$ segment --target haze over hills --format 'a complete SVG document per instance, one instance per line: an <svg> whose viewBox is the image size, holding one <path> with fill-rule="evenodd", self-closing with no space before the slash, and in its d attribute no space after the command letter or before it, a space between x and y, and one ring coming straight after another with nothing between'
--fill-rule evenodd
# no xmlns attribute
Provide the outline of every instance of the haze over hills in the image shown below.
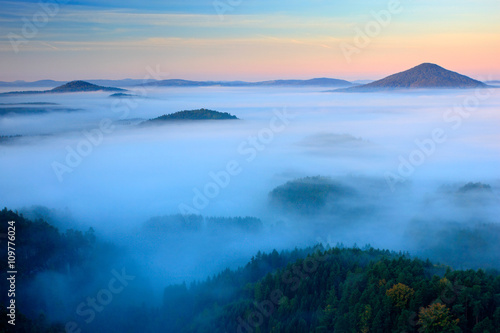
<svg viewBox="0 0 500 333"><path fill-rule="evenodd" d="M194 81L178 79L171 79L152 82L143 85L147 86L191 86L195 87L206 86L240 87L279 86L315 86L346 87L351 86L354 84L346 80L327 78L313 78L315 79L303 80L272 80L255 82L237 81Z"/></svg>
<svg viewBox="0 0 500 333"><path fill-rule="evenodd" d="M124 89L111 87L106 87L97 85L84 81L73 81L57 87L49 91L52 92L79 92L100 91L125 91Z"/></svg>
<svg viewBox="0 0 500 333"><path fill-rule="evenodd" d="M330 78L316 78L305 80L292 79L288 80L270 80L254 82L240 81L201 81L178 79L156 80L130 79L114 80L100 79L84 81L80 80L68 82L51 80L41 80L30 82L20 80L11 82L0 81L0 87L54 87L53 89L41 91L13 91L2 94L27 94L73 92L102 91L118 92L126 90L115 87L143 87L147 86L168 87L208 87L212 86L229 87L331 87L340 88L330 91L341 92L351 92L370 91L378 89L403 89L426 88L474 88L488 87L488 85L499 85L500 81L489 81L485 83L446 69L435 64L429 63L423 63L411 69L391 75L377 81L365 80L356 80L352 81Z"/></svg>
<svg viewBox="0 0 500 333"><path fill-rule="evenodd" d="M0 117L8 115L17 114L24 114L28 115L40 114L44 114L52 112L70 112L79 111L80 109L76 108L66 107L56 103L32 102L34 103L0 103Z"/></svg>
<svg viewBox="0 0 500 333"><path fill-rule="evenodd" d="M486 84L499 85L500 81L488 81L484 83L445 69L437 65L429 63L424 63L409 70L391 75L383 79L377 81L369 80L357 80L349 81L340 79L328 78L316 78L305 80L292 79L288 80L271 80L252 82L238 80L232 81L202 81L179 79L156 80L152 79L120 79L116 80L98 79L71 82L83 82L105 88L108 87L132 87L147 86L170 87L207 87L211 86L234 87L313 87L334 87L358 90L364 88L372 89L387 88L474 88ZM63 86L68 83L64 81L47 80L49 79L30 82L20 80L11 82L0 81L0 87L52 87Z"/></svg>
<svg viewBox="0 0 500 333"><path fill-rule="evenodd" d="M314 78L307 80L271 80L255 82L240 81L199 81L179 79L158 80L150 79L127 79L111 80L103 79L85 80L85 82L101 86L130 87L139 86L153 86L176 87L222 86L233 87L256 86L312 86L335 87L347 87L357 84L345 80L329 78ZM44 80L29 82L19 80L11 82L0 81L0 87L18 87L22 88L39 87L55 87L67 83L66 81Z"/></svg>
<svg viewBox="0 0 500 333"><path fill-rule="evenodd" d="M9 82L5 81L0 81L0 87L17 87L21 88L42 87L52 88L68 83L68 81L59 81L47 79L43 80L31 81L30 82L22 80L13 81ZM86 82L97 85L103 86L128 87L137 86L148 83L157 81L153 79L132 79L128 78L126 79L116 79L118 80L101 79L83 80Z"/></svg>
<svg viewBox="0 0 500 333"><path fill-rule="evenodd" d="M21 80L17 80L17 81L8 82L4 81L0 81L0 87L22 87L26 88L31 87L55 87L59 85L61 85L65 83L64 81L46 80L40 80L29 82Z"/></svg>
<svg viewBox="0 0 500 333"><path fill-rule="evenodd" d="M109 96L111 98L130 98L139 97L136 95L130 94L119 92L115 93L114 93Z"/></svg>
<svg viewBox="0 0 500 333"><path fill-rule="evenodd" d="M67 83L49 90L39 91L16 91L3 93L2 95L30 94L36 94L59 93L84 92L94 92L101 91L114 92L127 91L124 89L112 87L105 87L97 85L84 81L72 81Z"/></svg>
<svg viewBox="0 0 500 333"><path fill-rule="evenodd" d="M459 88L463 89L472 88L484 88L489 87L485 83L446 69L435 64L429 63L424 63L405 71L388 76L382 79L367 84L343 89L333 90L336 92L355 92L370 91L382 89L406 89L429 88Z"/></svg>

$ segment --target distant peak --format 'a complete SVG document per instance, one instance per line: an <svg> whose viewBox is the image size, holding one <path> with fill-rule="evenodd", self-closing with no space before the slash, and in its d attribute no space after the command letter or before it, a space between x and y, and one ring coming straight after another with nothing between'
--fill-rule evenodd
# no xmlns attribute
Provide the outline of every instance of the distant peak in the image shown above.
<svg viewBox="0 0 500 333"><path fill-rule="evenodd" d="M61 86L61 87L64 86L98 86L91 83L81 80L75 80L66 83Z"/></svg>
<svg viewBox="0 0 500 333"><path fill-rule="evenodd" d="M105 87L93 84L85 81L79 80L74 80L76 81L71 81L67 83L52 89L51 92L76 92L97 91L125 91L122 89L109 87Z"/></svg>
<svg viewBox="0 0 500 333"><path fill-rule="evenodd" d="M444 68L436 64L432 63L423 63L419 65L414 67L415 68L423 69L424 68L437 68L445 70L444 69Z"/></svg>
<svg viewBox="0 0 500 333"><path fill-rule="evenodd" d="M424 66L433 66L442 67L438 65L433 63L429 63L425 62L427 63L423 63L415 67Z"/></svg>
<svg viewBox="0 0 500 333"><path fill-rule="evenodd" d="M379 80L363 85L345 89L338 91L366 91L374 89L404 89L427 88L445 88L449 89L454 88L483 88L488 86L482 82L478 81L466 76L446 69L436 64L430 63L423 63L410 69L391 75Z"/></svg>
<svg viewBox="0 0 500 333"><path fill-rule="evenodd" d="M68 84L82 84L93 85L93 84L86 81L80 80L76 80L68 82Z"/></svg>

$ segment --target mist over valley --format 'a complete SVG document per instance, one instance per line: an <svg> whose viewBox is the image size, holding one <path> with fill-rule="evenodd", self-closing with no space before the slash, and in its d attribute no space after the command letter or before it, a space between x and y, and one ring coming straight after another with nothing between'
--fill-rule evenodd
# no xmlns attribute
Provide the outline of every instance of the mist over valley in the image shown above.
<svg viewBox="0 0 500 333"><path fill-rule="evenodd" d="M57 94L3 95L0 116L0 175L0 203L14 212L2 211L5 222L13 218L25 224L17 236L39 252L20 278L19 306L28 318L37 318L42 311L48 323L86 331L98 329L117 333L130 325L121 314L131 312L153 315L144 326L155 332L163 325L156 320L180 312L177 324L169 324L169 331L189 331L189 308L203 310L187 299L204 299L200 293L212 283L219 284L220 274L245 274L250 261L277 250L284 256L261 267L253 283L281 265L304 257L318 249L374 248L405 252L409 258L427 259L454 269L482 269L493 272L499 269L500 205L499 152L500 92L496 89L409 90L373 93L326 93L319 87L162 87L128 88L127 97L110 98L106 91ZM231 305L243 285L221 284L213 301ZM105 294L119 300L93 306L88 297L104 300ZM122 281L123 292L113 293L118 283L108 281ZM283 251L310 248L294 256ZM25 249L27 259L35 254Z"/></svg>

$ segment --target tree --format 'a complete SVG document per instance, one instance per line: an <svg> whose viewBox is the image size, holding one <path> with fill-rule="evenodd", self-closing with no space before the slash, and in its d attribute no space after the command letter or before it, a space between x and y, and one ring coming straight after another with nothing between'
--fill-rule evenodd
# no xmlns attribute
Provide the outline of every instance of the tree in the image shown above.
<svg viewBox="0 0 500 333"><path fill-rule="evenodd" d="M361 314L359 319L360 325L360 332L363 333L368 333L369 331L369 321L372 315L372 309L370 305L368 303L366 306L365 304L364 310Z"/></svg>
<svg viewBox="0 0 500 333"><path fill-rule="evenodd" d="M425 308L421 308L419 312L419 317L418 324L422 326L422 331L426 333L431 333L454 332L458 327L459 319L453 319L449 309L444 305L440 303L432 304Z"/></svg>
<svg viewBox="0 0 500 333"><path fill-rule="evenodd" d="M397 308L405 308L410 300L413 296L415 293L413 289L404 284L400 283L396 284L390 289L386 291L386 295L390 298Z"/></svg>

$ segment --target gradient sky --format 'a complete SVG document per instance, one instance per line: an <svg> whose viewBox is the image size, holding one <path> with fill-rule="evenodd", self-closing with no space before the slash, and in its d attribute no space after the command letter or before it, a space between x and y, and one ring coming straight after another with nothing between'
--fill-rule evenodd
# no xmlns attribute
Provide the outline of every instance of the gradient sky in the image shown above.
<svg viewBox="0 0 500 333"><path fill-rule="evenodd" d="M329 77L347 79L377 79L412 67L424 62L434 62L446 68L481 80L500 79L500 0L422 0L400 1L401 12L391 14L390 22L385 27L376 22L372 12L386 11L391 0L330 1L326 0L152 0L114 0L60 1L55 15L45 15L38 0L28 1L0 1L0 81L51 79L55 80L145 78L148 74L148 68L160 68L162 79L179 78L202 80L262 80L267 79ZM380 26L380 32L369 39L369 44L357 48L348 61L342 52L341 45L356 45L354 40L358 31L370 26ZM223 16L216 11L216 3L226 5ZM55 0L41 0L53 9ZM32 23L39 24L34 33L29 27ZM12 45L14 41L18 41L16 53Z"/></svg>

